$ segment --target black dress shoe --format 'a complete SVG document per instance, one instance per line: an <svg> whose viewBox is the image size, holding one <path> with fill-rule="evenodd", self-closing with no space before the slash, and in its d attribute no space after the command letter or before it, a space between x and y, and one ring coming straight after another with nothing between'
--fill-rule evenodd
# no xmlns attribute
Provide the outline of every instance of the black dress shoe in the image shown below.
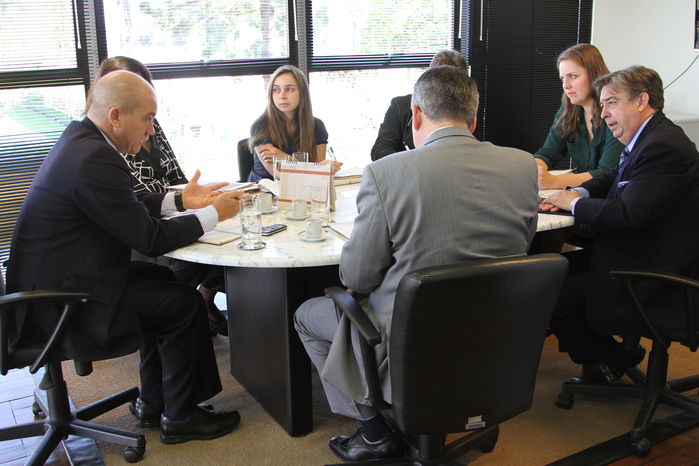
<svg viewBox="0 0 699 466"><path fill-rule="evenodd" d="M226 435L235 429L240 422L240 416L237 411L223 412L213 412L197 406L193 411L189 418L181 421L171 420L162 414L160 422L161 428L160 438L163 443L170 444L182 443L192 440L211 440Z"/></svg>
<svg viewBox="0 0 699 466"><path fill-rule="evenodd" d="M404 455L404 450L393 434L388 435L385 439L375 442L369 442L364 436L360 428L351 436L340 436L334 437L329 441L329 445L332 451L340 458L345 461L361 461L375 459L390 458L399 457Z"/></svg>
<svg viewBox="0 0 699 466"><path fill-rule="evenodd" d="M209 325L210 333L212 337L218 334L220 334L224 336L228 336L228 322L226 317L218 308L214 302L208 304L209 310ZM212 316L217 316L213 319Z"/></svg>
<svg viewBox="0 0 699 466"><path fill-rule="evenodd" d="M129 410L136 419L136 425L140 428L154 428L160 426L160 417L163 411L163 405L153 405L145 403L140 397L129 402Z"/></svg>
<svg viewBox="0 0 699 466"><path fill-rule="evenodd" d="M129 411L136 419L136 425L140 428L155 428L160 426L161 415L163 412L163 405L153 405L145 403L140 397L129 402ZM213 406L207 403L203 403L198 405L204 409L211 411L213 410Z"/></svg>

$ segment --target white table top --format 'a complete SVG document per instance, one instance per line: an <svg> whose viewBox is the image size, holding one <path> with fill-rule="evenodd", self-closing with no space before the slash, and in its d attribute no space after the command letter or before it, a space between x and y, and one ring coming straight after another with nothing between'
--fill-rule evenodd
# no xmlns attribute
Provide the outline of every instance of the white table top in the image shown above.
<svg viewBox="0 0 699 466"><path fill-rule="evenodd" d="M326 231L324 241L311 243L302 241L299 235L305 229L305 222L288 220L282 213L263 215L263 226L279 223L287 224L287 230L268 237L262 237L267 247L256 251L245 251L237 248L238 240L221 245L206 244L197 242L182 248L169 252L167 256L191 262L226 266L286 268L291 267L307 267L339 264L341 251L346 240L339 234L331 230ZM348 222L353 220L356 215L355 199L359 188L358 184L337 187L336 211L331 214L332 220L339 222ZM574 220L570 216L539 214L537 231L542 231L572 226Z"/></svg>

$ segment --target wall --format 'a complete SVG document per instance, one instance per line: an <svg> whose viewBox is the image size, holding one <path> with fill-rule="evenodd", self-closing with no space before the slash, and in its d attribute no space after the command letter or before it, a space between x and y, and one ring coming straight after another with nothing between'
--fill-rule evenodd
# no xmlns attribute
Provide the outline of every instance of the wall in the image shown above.
<svg viewBox="0 0 699 466"><path fill-rule="evenodd" d="M679 75L699 53L693 50L694 30L695 0L595 0L593 6L592 43L600 49L610 70L617 70L631 65L640 64L656 70L660 75L665 86ZM677 82L665 90L665 114L691 114L699 116L699 59Z"/></svg>

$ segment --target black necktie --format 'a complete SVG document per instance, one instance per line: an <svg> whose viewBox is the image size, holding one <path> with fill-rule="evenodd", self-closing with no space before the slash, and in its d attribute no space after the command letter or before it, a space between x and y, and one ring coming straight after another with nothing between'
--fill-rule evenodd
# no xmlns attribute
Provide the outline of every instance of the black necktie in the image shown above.
<svg viewBox="0 0 699 466"><path fill-rule="evenodd" d="M629 153L628 149L625 148L622 153L620 157L619 165L621 166L626 160L629 154Z"/></svg>

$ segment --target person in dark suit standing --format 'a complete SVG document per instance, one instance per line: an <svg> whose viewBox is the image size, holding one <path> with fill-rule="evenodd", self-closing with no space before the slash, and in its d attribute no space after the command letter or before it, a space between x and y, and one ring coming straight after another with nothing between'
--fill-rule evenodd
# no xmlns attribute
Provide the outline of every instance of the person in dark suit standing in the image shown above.
<svg viewBox="0 0 699 466"><path fill-rule="evenodd" d="M699 270L699 193L699 153L682 129L671 122L662 112L664 102L662 81L655 71L639 65L599 77L594 83L602 110L601 115L615 137L626 146L618 167L585 182L578 188L554 193L541 204L543 210L565 209L573 211L576 227L595 233L595 238L588 271L568 278L550 326L559 340L561 351L568 352L573 361L583 365L582 379L592 382L609 382L620 378L624 371L640 362L646 353L642 347L627 350L610 335L619 333L643 336L645 327L636 315L623 284L610 279L609 270L629 267L652 268L696 277ZM643 285L639 294L651 316L656 315L661 328L670 331L684 326L661 313L683 298L663 286Z"/></svg>
<svg viewBox="0 0 699 466"><path fill-rule="evenodd" d="M155 256L191 243L222 220L236 215L241 192L219 193L220 186L202 187L193 179L181 194L150 193L137 196L133 190L130 171L120 153L137 153L143 140L154 133L153 123L158 106L153 88L138 75L125 71L116 71L95 82L85 120L70 123L38 171L25 200L16 224L8 269L8 290L12 292L45 288L71 288L89 290L89 300L74 317L60 344L59 351L63 357L80 360L96 360L128 354L140 348L141 394L131 408L141 426L161 426L161 440L166 443L178 443L193 439L212 439L232 431L241 420L237 411L217 413L197 405L222 390L208 329L205 304L200 294L187 285L178 283L168 269L156 265L130 263L131 249ZM53 307L35 304L16 312L12 340L39 347L46 341L60 313ZM194 215L184 215L166 221L160 218L164 212L200 208Z"/></svg>

